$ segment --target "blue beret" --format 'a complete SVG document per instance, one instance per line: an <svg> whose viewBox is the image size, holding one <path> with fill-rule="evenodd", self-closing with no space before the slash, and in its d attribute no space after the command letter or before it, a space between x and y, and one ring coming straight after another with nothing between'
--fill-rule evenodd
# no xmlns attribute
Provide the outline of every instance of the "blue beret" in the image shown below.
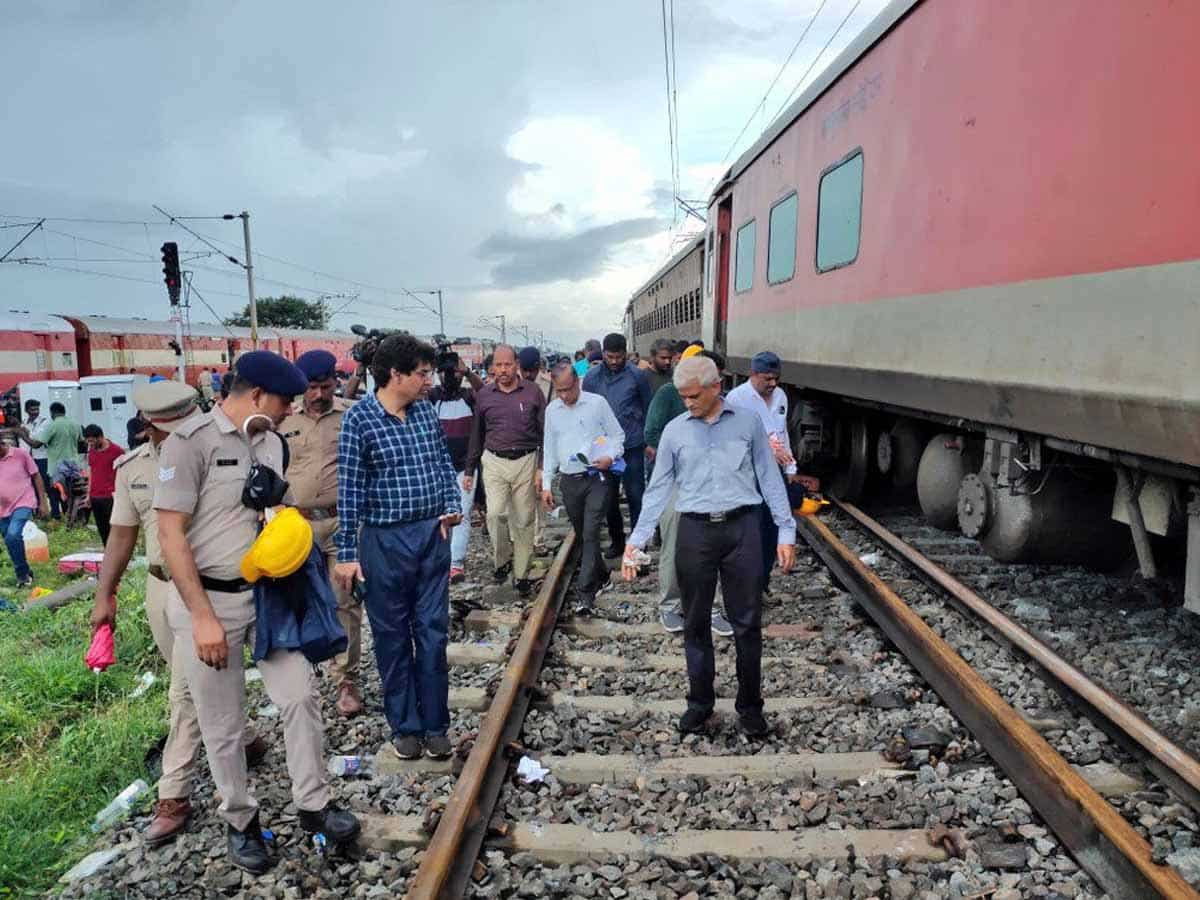
<svg viewBox="0 0 1200 900"><path fill-rule="evenodd" d="M541 358L539 351L535 348L531 346L527 346L519 351L518 356L518 361L519 367L523 370L528 370L533 369L539 366Z"/></svg>
<svg viewBox="0 0 1200 900"><path fill-rule="evenodd" d="M779 375L781 371L781 362L779 357L775 353L768 351L764 351L755 355L751 361L751 371L754 373Z"/></svg>
<svg viewBox="0 0 1200 900"><path fill-rule="evenodd" d="M235 367L239 377L272 394L290 398L305 392L308 382L306 376L292 363L280 355L269 351L261 350L246 353L238 358Z"/></svg>
<svg viewBox="0 0 1200 900"><path fill-rule="evenodd" d="M296 359L295 365L305 376L309 381L322 380L333 376L336 371L337 358L333 353L322 349L314 349L304 353Z"/></svg>

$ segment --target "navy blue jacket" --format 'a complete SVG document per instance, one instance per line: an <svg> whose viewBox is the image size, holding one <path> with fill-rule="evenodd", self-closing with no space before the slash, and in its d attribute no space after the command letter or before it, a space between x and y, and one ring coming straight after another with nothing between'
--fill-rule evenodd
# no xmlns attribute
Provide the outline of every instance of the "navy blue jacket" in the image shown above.
<svg viewBox="0 0 1200 900"><path fill-rule="evenodd" d="M583 390L605 397L613 411L625 435L626 457L629 449L643 446L645 442L644 431L646 416L652 397L651 387L645 373L628 362L621 372L612 373L604 363L592 368L583 379Z"/></svg>

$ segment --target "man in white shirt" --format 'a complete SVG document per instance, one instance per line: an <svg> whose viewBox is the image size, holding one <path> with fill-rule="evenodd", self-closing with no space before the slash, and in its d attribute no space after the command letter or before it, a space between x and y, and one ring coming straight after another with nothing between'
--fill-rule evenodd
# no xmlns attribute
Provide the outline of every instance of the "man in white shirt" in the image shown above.
<svg viewBox="0 0 1200 900"><path fill-rule="evenodd" d="M615 477L610 471L615 463L623 457L625 436L607 400L598 394L581 392L582 384L571 362L566 361L556 366L553 373L554 398L547 408L544 422L542 501L548 511L553 505L552 483L556 473L561 475L560 488L568 517L581 543L580 573L576 582L577 614L586 614L592 611L596 594L608 584L609 575L600 544L600 535L605 522L608 497L607 479Z"/></svg>
<svg viewBox="0 0 1200 900"><path fill-rule="evenodd" d="M781 370L781 360L774 352L762 351L752 358L750 379L730 391L726 398L728 405L755 413L763 423L775 458L789 482L797 479L797 465L791 450L788 426L788 400L785 391L779 385ZM774 552L778 531L765 503L762 508L760 531L764 550L762 588L764 595L769 595L769 583L770 573L775 561Z"/></svg>
<svg viewBox="0 0 1200 900"><path fill-rule="evenodd" d="M49 417L41 413L40 400L28 399L23 406L27 418L21 423L21 442L30 453L35 462L50 500L51 516L56 520L60 515L58 492L53 490L48 465L48 456L45 444L40 442L39 434L50 422ZM32 436L33 442L27 439Z"/></svg>

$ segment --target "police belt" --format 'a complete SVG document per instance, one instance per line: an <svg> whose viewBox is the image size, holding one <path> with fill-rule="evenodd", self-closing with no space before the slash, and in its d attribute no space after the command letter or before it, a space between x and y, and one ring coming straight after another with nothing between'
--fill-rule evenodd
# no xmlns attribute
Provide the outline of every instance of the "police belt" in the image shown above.
<svg viewBox="0 0 1200 900"><path fill-rule="evenodd" d="M253 589L253 584L241 578L231 579L222 579L200 574L199 579L203 587L208 590L223 593L242 593Z"/></svg>
<svg viewBox="0 0 1200 900"><path fill-rule="evenodd" d="M751 511L760 508L754 505L746 505L726 511L709 513L697 512L682 512L681 516L691 519L712 524L718 524L734 520Z"/></svg>

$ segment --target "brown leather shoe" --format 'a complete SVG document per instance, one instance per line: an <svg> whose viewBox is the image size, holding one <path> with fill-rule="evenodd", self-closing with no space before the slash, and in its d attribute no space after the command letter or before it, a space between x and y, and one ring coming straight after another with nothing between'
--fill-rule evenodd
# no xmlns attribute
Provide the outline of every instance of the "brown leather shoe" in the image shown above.
<svg viewBox="0 0 1200 900"><path fill-rule="evenodd" d="M343 717L349 718L359 714L364 707L357 687L353 682L345 681L339 685L336 706L338 713Z"/></svg>
<svg viewBox="0 0 1200 900"><path fill-rule="evenodd" d="M168 842L185 829L192 813L192 808L188 799L168 799L160 799L155 805L154 816L143 836L147 846L156 847Z"/></svg>
<svg viewBox="0 0 1200 900"><path fill-rule="evenodd" d="M264 759L269 749L269 745L261 735L255 737L253 741L245 746L246 763L248 768L252 768L258 766Z"/></svg>

